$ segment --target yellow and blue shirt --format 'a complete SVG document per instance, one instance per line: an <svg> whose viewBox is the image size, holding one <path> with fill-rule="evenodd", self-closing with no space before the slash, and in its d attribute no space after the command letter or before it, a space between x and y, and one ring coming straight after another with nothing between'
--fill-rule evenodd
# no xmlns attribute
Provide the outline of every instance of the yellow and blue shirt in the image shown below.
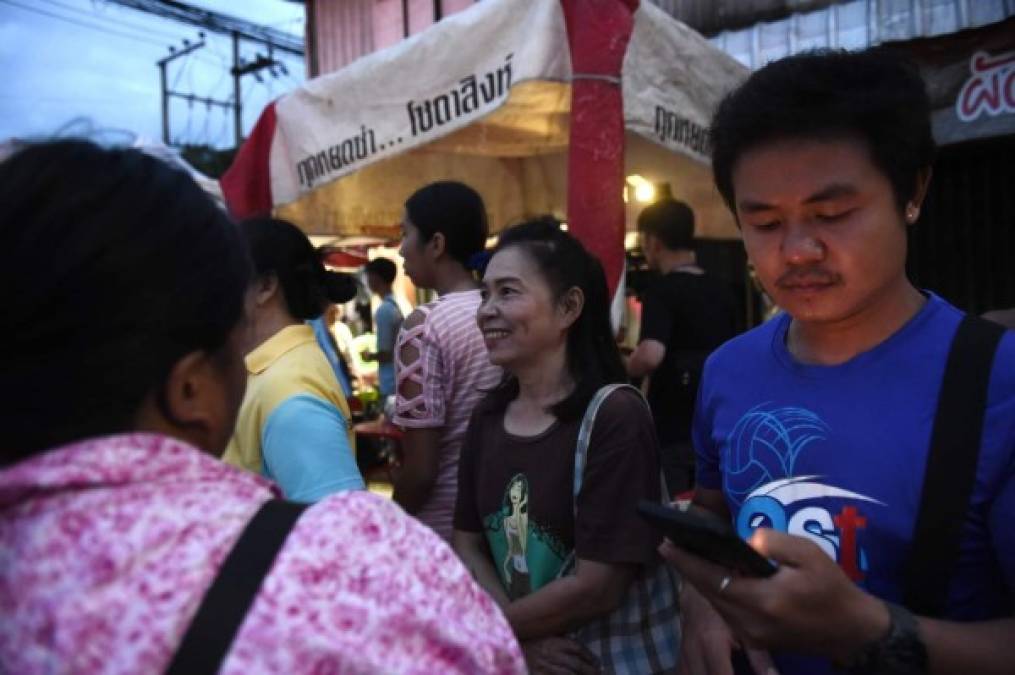
<svg viewBox="0 0 1015 675"><path fill-rule="evenodd" d="M223 457L224 461L268 477L277 482L288 500L312 502L338 491L364 488L364 483L355 461L353 432L351 428L349 407L333 371L317 343L311 327L301 323L284 328L247 355L248 387L238 417L233 437Z"/></svg>

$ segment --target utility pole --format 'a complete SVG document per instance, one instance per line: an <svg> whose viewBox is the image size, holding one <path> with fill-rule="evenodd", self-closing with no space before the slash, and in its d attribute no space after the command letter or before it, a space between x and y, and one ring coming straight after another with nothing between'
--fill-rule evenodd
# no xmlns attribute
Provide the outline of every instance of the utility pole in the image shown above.
<svg viewBox="0 0 1015 675"><path fill-rule="evenodd" d="M173 45L169 47L170 55L156 62L160 73L162 112L163 141L167 146L172 144L170 128L170 100L174 97L186 100L190 106L196 101L205 104L209 109L213 106L232 107L232 102L199 96L191 92L181 92L170 90L168 83L168 65L174 60L197 50L205 46L204 33L200 31L199 36L200 41L191 45L190 40L183 40L184 48L178 51Z"/></svg>
<svg viewBox="0 0 1015 675"><path fill-rule="evenodd" d="M169 137L170 133L169 120L169 98L167 94L167 74L166 76L167 61L160 60L157 64L160 72L160 85L161 97L162 119L162 140L165 145L169 145Z"/></svg>
<svg viewBox="0 0 1015 675"><path fill-rule="evenodd" d="M277 65L283 72L288 72L284 64L273 57L273 43L267 42L268 57L258 53L254 61L249 63L244 62L240 57L240 34L234 30L232 34L233 54L233 65L230 71L233 77L234 87L234 100L233 104L234 114L235 140L237 149L243 142L242 115L242 107L241 80L244 75L252 74L261 82L258 72L266 68L271 69L272 75L276 74L274 69Z"/></svg>
<svg viewBox="0 0 1015 675"><path fill-rule="evenodd" d="M235 136L237 147L242 141L242 107L240 81L243 75L251 73L255 74L262 69L277 66L283 74L288 74L286 66L271 55L274 50L302 57L305 53L303 39L289 33L227 15L192 6L183 0L105 0L111 3L224 35L231 35L233 43L233 63L230 71L234 79L233 98L232 102L223 102L196 96L192 94L183 95L167 91L167 68L159 61L163 93L163 127L164 139L168 139L168 119L169 97L176 95L181 96L191 102L200 101L210 105L222 105L233 108L234 114ZM267 45L269 53L267 58L259 55L253 63L244 63L239 56L240 39ZM166 64L175 56L164 59Z"/></svg>
<svg viewBox="0 0 1015 675"><path fill-rule="evenodd" d="M233 76L234 88L234 121L235 147L238 149L241 145L243 140L242 119L241 77L238 73L239 63L240 59L239 54L239 33L235 31L231 32L232 40L232 45L233 63L231 71Z"/></svg>
<svg viewBox="0 0 1015 675"><path fill-rule="evenodd" d="M170 55L157 61L160 74L162 113L163 141L166 145L170 145L169 100L173 93L168 90L167 69L169 63L205 46L204 33L199 32L199 42L192 44L187 40L183 40L184 48L178 52L174 46L169 47Z"/></svg>

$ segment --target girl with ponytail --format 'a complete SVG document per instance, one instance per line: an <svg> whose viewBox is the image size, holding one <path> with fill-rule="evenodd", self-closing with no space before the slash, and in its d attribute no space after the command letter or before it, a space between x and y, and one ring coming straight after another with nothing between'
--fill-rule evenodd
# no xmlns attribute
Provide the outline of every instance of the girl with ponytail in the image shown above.
<svg viewBox="0 0 1015 675"><path fill-rule="evenodd" d="M326 270L306 235L289 222L272 218L256 218L241 222L239 227L248 244L254 265L254 280L248 298L252 349L245 358L249 381L233 438L223 459L277 481L288 500L312 502L338 491L365 488L356 464L348 404L334 372L316 340L312 327L304 322L317 318L328 303L348 300L342 276Z"/></svg>

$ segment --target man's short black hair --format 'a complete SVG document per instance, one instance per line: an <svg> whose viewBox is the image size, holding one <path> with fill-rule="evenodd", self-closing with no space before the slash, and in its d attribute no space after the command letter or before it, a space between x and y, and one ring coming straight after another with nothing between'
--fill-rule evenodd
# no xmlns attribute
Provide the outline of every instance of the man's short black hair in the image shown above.
<svg viewBox="0 0 1015 675"><path fill-rule="evenodd" d="M726 203L735 214L735 198L731 175L737 160L747 151L766 142L783 139L812 139L831 140L855 138L865 143L873 163L890 180L900 213L915 193L919 171L932 165L935 149L930 120L930 104L924 83L915 67L900 55L882 48L857 52L818 50L795 55L770 63L754 73L720 103L712 121L711 136L713 142L712 161L715 184Z"/></svg>
<svg viewBox="0 0 1015 675"><path fill-rule="evenodd" d="M364 267L365 273L375 275L387 284L392 284L396 278L397 272L397 268L394 262L387 258L379 257L369 261Z"/></svg>
<svg viewBox="0 0 1015 675"><path fill-rule="evenodd" d="M637 224L639 232L647 233L659 239L669 250L689 249L693 246L695 222L693 211L686 203L672 199L664 199L654 203L642 210L638 217Z"/></svg>

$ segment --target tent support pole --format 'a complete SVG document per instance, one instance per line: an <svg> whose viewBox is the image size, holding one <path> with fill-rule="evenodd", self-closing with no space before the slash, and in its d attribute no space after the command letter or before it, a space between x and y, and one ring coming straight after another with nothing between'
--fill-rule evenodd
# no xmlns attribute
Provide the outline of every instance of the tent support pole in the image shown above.
<svg viewBox="0 0 1015 675"><path fill-rule="evenodd" d="M561 0L567 29L573 72L568 168L567 219L570 231L603 265L611 296L616 294L623 280L625 215L622 193L624 182L624 116L620 76L624 57L633 28L633 15L639 0Z"/></svg>

